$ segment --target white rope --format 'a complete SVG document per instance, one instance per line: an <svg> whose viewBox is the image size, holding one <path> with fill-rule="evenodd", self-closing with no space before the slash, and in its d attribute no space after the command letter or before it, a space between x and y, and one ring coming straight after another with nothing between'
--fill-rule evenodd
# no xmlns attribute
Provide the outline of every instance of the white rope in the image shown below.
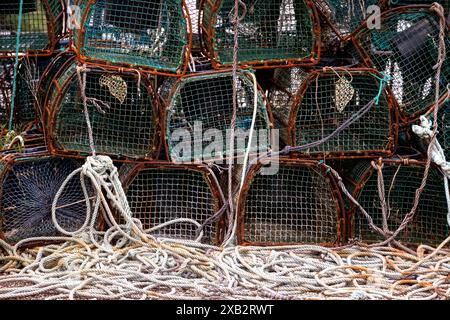
<svg viewBox="0 0 450 320"><path fill-rule="evenodd" d="M448 209L447 216L447 222L450 227L450 196L448 183L448 179L450 179L450 163L446 160L444 151L436 137L433 139L433 122L428 119L424 116L420 116L420 125L412 125L412 131L418 136L422 139L430 141L433 144L429 146L431 158L434 163L440 167L442 172L444 175L444 188L446 196Z"/></svg>

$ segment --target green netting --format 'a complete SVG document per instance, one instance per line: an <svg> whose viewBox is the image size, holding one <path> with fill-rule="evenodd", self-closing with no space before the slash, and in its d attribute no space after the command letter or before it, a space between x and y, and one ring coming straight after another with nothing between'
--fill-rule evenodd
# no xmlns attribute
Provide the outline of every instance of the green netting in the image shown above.
<svg viewBox="0 0 450 320"><path fill-rule="evenodd" d="M439 39L439 21L437 15L427 9L407 9L402 8L381 17L381 29L363 29L357 35L357 40L368 55L377 69L392 77L389 85L401 109L406 116L415 116L425 112L435 99L435 66L437 62ZM441 92L444 93L450 76L450 67L448 61L445 61L441 72ZM450 42L446 39L447 47Z"/></svg>
<svg viewBox="0 0 450 320"><path fill-rule="evenodd" d="M437 138L440 144L444 151L445 155L447 161L450 161L450 103L446 102L445 104L441 106L438 115L438 131Z"/></svg>
<svg viewBox="0 0 450 320"><path fill-rule="evenodd" d="M66 68L70 67L75 57L74 53L70 52L62 52L51 59L47 67L43 72L43 74L38 85L38 97L39 101L38 104L38 108L42 111L45 107L47 96L51 87L53 79L58 76L66 70Z"/></svg>
<svg viewBox="0 0 450 320"><path fill-rule="evenodd" d="M8 127L11 104L11 96L12 84L13 72L12 74L13 68L13 62L8 59L2 59L0 62L0 136L1 134L1 129Z"/></svg>
<svg viewBox="0 0 450 320"><path fill-rule="evenodd" d="M312 74L304 83L305 91L299 90L300 99L293 104L288 114L285 108L274 108L274 115L284 123L288 143L293 146L299 146L318 141L329 136L345 122L377 96L380 87L379 80L368 72L348 71L340 71L336 73L330 72ZM312 154L335 153L382 153L388 151L392 141L391 130L392 121L390 107L384 91L379 98L379 104L374 106L358 120L349 126L340 133L326 142L304 151Z"/></svg>
<svg viewBox="0 0 450 320"><path fill-rule="evenodd" d="M124 186L131 211L134 217L140 220L144 229L149 229L163 223L179 218L192 219L203 224L207 219L211 218L219 208L219 202L207 180L204 172L184 167L165 166L149 166L138 170L130 181L126 182ZM179 222L150 233L157 237L195 240L198 226L187 222ZM217 222L205 225L202 243L214 244L217 237ZM122 168L120 174L124 174Z"/></svg>
<svg viewBox="0 0 450 320"><path fill-rule="evenodd" d="M435 168L431 168L425 189L421 196L418 208L414 218L399 235L397 239L405 243L423 243L436 245L449 236L448 224L446 220L447 212L447 205L442 174ZM384 163L383 173L386 198L389 209L388 227L392 232L397 229L405 216L412 208L415 196L415 192L420 186L424 170L423 166ZM357 199L373 219L375 225L382 228L382 214L377 182L377 174L374 170L368 179L364 184ZM353 216L353 232L355 237L363 241L372 241L385 240L382 236L369 229L366 218L358 210ZM366 170L361 170L352 178L356 181L360 181L363 174L370 170L370 163L366 162Z"/></svg>
<svg viewBox="0 0 450 320"><path fill-rule="evenodd" d="M431 5L436 2L442 5L445 10L448 10L449 6L449 1L447 0L388 0L390 7L406 6L411 5Z"/></svg>
<svg viewBox="0 0 450 320"><path fill-rule="evenodd" d="M187 23L183 15L181 0L97 0L90 6L87 0L83 0L81 7L82 14L87 10L86 19L82 21L82 28L75 33L75 45L80 43L82 54L91 59L117 63L149 67L164 71L176 72L184 65L185 51L188 45L187 40Z"/></svg>
<svg viewBox="0 0 450 320"><path fill-rule="evenodd" d="M56 36L62 35L62 5L60 0L23 0L23 11L19 51L20 52L34 51L32 52L51 50L55 42ZM16 48L16 37L18 26L18 17L20 0L3 0L0 4L0 55L9 52L15 52Z"/></svg>
<svg viewBox="0 0 450 320"><path fill-rule="evenodd" d="M18 114L17 118L22 122L26 123L34 121L41 116L36 114L36 105L40 101L39 97L38 86L39 81L44 71L51 60L45 57L41 58L37 57L35 58L26 58L21 61L18 71L17 84L17 88L15 110Z"/></svg>
<svg viewBox="0 0 450 320"><path fill-rule="evenodd" d="M54 198L60 186L70 173L82 165L75 160L46 157L18 159L14 164L1 164L0 169L0 233L6 242L13 243L26 238L45 236L55 236L62 235L56 230L51 217L51 209ZM67 185L56 205L56 216L59 224L65 229L71 231L77 230L83 225L86 215L86 205L82 188L79 179L72 179ZM86 180L88 194L92 196L94 191Z"/></svg>
<svg viewBox="0 0 450 320"><path fill-rule="evenodd" d="M204 161L221 158L232 154L228 149L226 138L230 135L226 130L230 128L233 106L233 99L232 76L230 72L217 73L187 77L177 82L167 102L167 108L165 121L166 139L170 158L175 161L184 162L189 162L202 157ZM254 98L253 81L243 73L238 73L238 103L236 125L236 138L234 155L241 156L247 148L249 131L251 126L254 106ZM250 152L265 151L270 147L269 131L270 125L270 118L265 103L263 93L258 90L257 99L257 115L254 127L255 132L252 141ZM220 148L209 148L213 143L219 143ZM190 138L190 141L186 141L185 136Z"/></svg>
<svg viewBox="0 0 450 320"><path fill-rule="evenodd" d="M155 148L157 131L156 126L157 109L156 102L150 91L151 85L142 79L138 88L138 76L134 73L126 73L122 74L104 71L99 69L92 69L87 73L86 88L86 96L88 100L88 108L93 132L95 148L98 153L136 158L152 157ZM63 89L63 96L55 89L48 102L48 106L51 110L52 117L47 120L46 127L50 132L49 136L59 150L79 153L84 152L90 152L87 127L83 109L80 86L76 73L76 65L75 63L57 78L58 83Z"/></svg>
<svg viewBox="0 0 450 320"><path fill-rule="evenodd" d="M292 105L295 99L295 95L309 75L306 71L300 68L295 67L293 68L279 68L275 70L272 82L273 83L268 92L268 96L274 116L274 123L276 128L286 128L285 124L289 122L289 116ZM283 140L287 142L287 130L283 130L280 132Z"/></svg>
<svg viewBox="0 0 450 320"><path fill-rule="evenodd" d="M369 18L371 13L367 14L367 8L372 5L381 5L383 1L377 0L366 0L362 1L356 0L317 0L316 3L318 8L330 21L332 25L341 36L347 36L351 34L368 18Z"/></svg>
<svg viewBox="0 0 450 320"><path fill-rule="evenodd" d="M266 61L283 60L297 60L308 59L313 56L315 39L318 35L312 19L313 13L304 0L244 0L246 7L245 16L239 25L239 45L238 60L242 63L262 63ZM233 59L234 38L233 25L234 0L218 0L214 1L205 1L203 7L202 30L202 39L204 47L209 51L212 57L220 64L231 64ZM214 10L213 5L218 9ZM242 14L243 9L239 8Z"/></svg>
<svg viewBox="0 0 450 320"><path fill-rule="evenodd" d="M282 243L335 243L338 238L338 215L336 194L332 192L332 187L329 178L322 173L317 166L311 166L287 164L281 161L278 172L274 175L268 175L256 174L250 183L245 199L244 208L239 210L239 214L244 218L237 220L244 224L238 229L243 230L242 241L249 243L277 244Z"/></svg>

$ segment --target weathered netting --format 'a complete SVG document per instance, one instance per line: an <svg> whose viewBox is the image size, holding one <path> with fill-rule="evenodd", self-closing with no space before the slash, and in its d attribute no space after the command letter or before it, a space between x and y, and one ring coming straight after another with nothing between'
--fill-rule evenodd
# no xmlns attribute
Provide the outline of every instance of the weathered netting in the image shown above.
<svg viewBox="0 0 450 320"><path fill-rule="evenodd" d="M447 161L450 161L450 103L447 102L441 106L438 115L438 128L437 139L444 151L445 156Z"/></svg>
<svg viewBox="0 0 450 320"><path fill-rule="evenodd" d="M25 58L21 60L18 71L15 111L18 113L17 118L22 122L27 123L39 119L39 114L36 114L36 107L40 102L38 88L39 81L44 71L50 62L51 60L46 57L38 57L34 58Z"/></svg>
<svg viewBox="0 0 450 320"><path fill-rule="evenodd" d="M223 202L219 195L219 186L212 177L213 173L204 166L183 166L166 163L148 164L137 164L139 165L126 164L122 167L120 173L133 217L141 220L144 231L175 219L191 219L203 224L219 210ZM199 227L192 222L180 221L151 232L153 236L175 239L186 239L193 240L197 238ZM204 226L201 242L215 245L219 239L219 226L217 221L212 221Z"/></svg>
<svg viewBox="0 0 450 320"><path fill-rule="evenodd" d="M98 0L94 1L82 0L80 5L82 14L81 29L75 30L74 35L74 44L83 58L104 63L111 63L145 67L159 71L180 73L185 65L190 45L188 32L191 28L187 18L187 9L183 0Z"/></svg>
<svg viewBox="0 0 450 320"><path fill-rule="evenodd" d="M349 36L371 15L367 13L368 6L377 5L382 8L384 4L384 0L314 0L315 3L318 9L325 17L325 21L330 24L334 31L341 37L345 39Z"/></svg>
<svg viewBox="0 0 450 320"><path fill-rule="evenodd" d="M116 157L145 158L152 158L157 148L159 131L157 128L158 104L151 85L145 76L140 81L136 73L130 72L118 73L95 68L87 71L85 94L87 98L87 105L94 138L94 143L97 153L112 155ZM45 127L48 132L47 136L53 147L60 152L85 153L91 152L86 121L83 111L84 109L80 84L77 74L77 65L73 64L55 79L62 89L61 93L53 83L53 91L47 103L47 114Z"/></svg>
<svg viewBox="0 0 450 320"><path fill-rule="evenodd" d="M238 57L239 63L258 65L295 63L296 64L311 64L317 62L317 50L319 31L316 19L316 12L309 0L244 0L246 10L242 6L238 9L243 19L239 23L239 48ZM201 38L203 45L214 64L220 66L232 64L234 43L233 38L233 22L234 0L202 1Z"/></svg>
<svg viewBox="0 0 450 320"><path fill-rule="evenodd" d="M13 162L2 161L0 169L0 237L9 243L13 243L28 238L44 236L55 236L60 235L52 222L51 213L51 207L55 196L59 188L68 175L81 165L74 160L43 156L45 157L30 157L17 159ZM79 179L73 179L68 184L57 203L56 217L59 224L68 230L75 231L83 225L86 215L86 203ZM93 192L87 182L87 190L92 197Z"/></svg>
<svg viewBox="0 0 450 320"><path fill-rule="evenodd" d="M380 87L380 81L368 70L337 70L331 71L310 73L305 80L302 74L297 74L302 79L294 78L294 83L304 79L298 92L291 99L287 93L290 89L285 90L275 89L271 96L275 106L273 110L275 117L283 130L282 136L290 146L300 146L318 141L329 136L356 113L377 97ZM338 134L327 141L302 152L313 155L329 155L386 154L390 153L394 137L391 106L384 90L380 94L378 105L374 105L366 114ZM293 103L285 103L284 100L293 101Z"/></svg>
<svg viewBox="0 0 450 320"><path fill-rule="evenodd" d="M424 191L421 196L417 210L413 219L396 239L406 244L419 244L424 243L432 245L438 244L449 236L448 224L446 219L447 211L447 205L442 174L436 167L432 167ZM384 161L382 170L383 176L386 202L388 206L388 217L387 222L389 230L393 232L399 227L405 216L412 208L416 191L419 187L423 178L425 163L404 164L400 161ZM372 218L376 226L382 228L383 222L383 217L377 179L377 171L371 167L370 161L365 161L355 167L354 171L349 178L354 182L353 195ZM352 237L367 242L385 240L382 236L370 229L366 218L354 206L350 206L350 212L352 216Z"/></svg>
<svg viewBox="0 0 450 320"><path fill-rule="evenodd" d="M282 128L286 125L282 122L288 120L281 115L288 115L292 107L292 103L294 102L296 93L307 78L309 73L298 67L294 67L292 68L279 68L275 70L272 82L273 83L268 92L268 99L271 105L272 111L274 115L274 123L276 128ZM286 140L286 132L282 132L283 140Z"/></svg>
<svg viewBox="0 0 450 320"><path fill-rule="evenodd" d="M258 165L252 168L247 178L239 198L238 213L238 240L240 244L268 245L308 243L334 244L342 240L344 226L341 224L342 202L339 193L335 193L336 187L332 178L319 167L317 162L288 160L280 158L279 169L275 175L264 175L259 173L262 167ZM272 161L271 166L278 165Z"/></svg>
<svg viewBox="0 0 450 320"><path fill-rule="evenodd" d="M449 1L447 0L389 0L388 2L390 7L408 6L411 5L431 5L436 2L442 5L442 6L447 13L449 6Z"/></svg>
<svg viewBox="0 0 450 320"><path fill-rule="evenodd" d="M434 102L435 96L434 92L436 71L434 67L437 63L439 44L439 16L429 8L403 8L393 9L381 15L381 29L371 29L363 28L356 35L356 41L363 53L378 70L392 77L388 84L399 105L402 114L409 119L425 113ZM450 75L450 67L446 58L441 70L440 91L444 94ZM446 44L450 43L446 38Z"/></svg>
<svg viewBox="0 0 450 320"><path fill-rule="evenodd" d="M192 48L194 49L198 49L200 48L199 27L200 5L200 0L185 0L188 10L192 26Z"/></svg>
<svg viewBox="0 0 450 320"><path fill-rule="evenodd" d="M63 5L61 0L23 0L22 19L20 38L19 53L25 53L50 54L54 47L58 38L62 35L63 15ZM20 0L3 0L0 4L0 56L15 53L16 49L16 38L18 26L18 20Z"/></svg>
<svg viewBox="0 0 450 320"><path fill-rule="evenodd" d="M227 131L230 127L233 105L232 75L228 72L221 72L191 76L179 80L172 89L166 102L165 131L168 154L173 161L188 162L203 156L204 161L220 159L233 153L228 150L229 144L224 142L228 136ZM238 73L238 102L236 126L236 141L233 155L242 156L248 146L248 136L252 122L252 117L255 103L254 98L254 84L251 78L244 73ZM254 129L257 133L253 136L250 152L265 151L270 147L270 136L268 131L271 126L271 119L270 110L265 100L263 92L258 88L257 99L257 114ZM216 133L221 134L221 141L214 141L219 143L224 141L222 147L215 150L209 150L213 138L207 135ZM180 135L184 133L188 133L191 141L184 145L180 145ZM238 141L238 130L248 135ZM161 89L162 93L167 93L168 89Z"/></svg>
<svg viewBox="0 0 450 320"><path fill-rule="evenodd" d="M9 113L11 106L11 98L12 82L13 74L12 61L8 59L0 60L0 128L7 127L9 119Z"/></svg>
<svg viewBox="0 0 450 320"><path fill-rule="evenodd" d="M52 84L53 79L57 77L73 64L75 57L74 53L65 51L53 57L46 68L42 73L42 75L39 81L37 91L38 89L38 113L42 114L46 105L48 96L50 93L50 88Z"/></svg>

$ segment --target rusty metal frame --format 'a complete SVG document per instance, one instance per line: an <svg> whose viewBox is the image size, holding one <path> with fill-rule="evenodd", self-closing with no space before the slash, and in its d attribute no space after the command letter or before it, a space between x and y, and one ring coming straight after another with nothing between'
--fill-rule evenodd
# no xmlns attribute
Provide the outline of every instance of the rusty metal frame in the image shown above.
<svg viewBox="0 0 450 320"><path fill-rule="evenodd" d="M61 73L57 74L48 90L43 115L43 126L46 142L48 146L49 152L53 155L71 156L83 158L89 153L83 152L70 151L62 149L57 145L54 129L56 124L56 117L60 107L63 98L71 83L76 76L76 72L70 75L60 87L57 80L59 75L71 66L67 64L65 69L61 69ZM147 89L147 93L151 98L153 102L153 122L155 126L155 133L153 137L152 148L152 153L145 159L150 160L156 159L158 157L161 147L160 108L160 102L157 96L157 94L151 81L146 77L141 77L141 86L143 86ZM136 77L136 72L132 72L127 69L125 70L121 69L100 67L89 65L90 68L97 72L110 72L116 74L120 74L127 75L131 77ZM116 156L115 160L122 162L133 162L137 159L125 156L116 157L118 155L109 154L111 156ZM48 95L54 91L55 89L58 95L54 102L50 105L48 102ZM68 62L70 64L76 63L73 59Z"/></svg>
<svg viewBox="0 0 450 320"><path fill-rule="evenodd" d="M431 111L435 104L433 103L425 108L425 110L419 111L408 115L401 110L392 91L390 87L387 87L388 92L391 97L395 102L398 109L398 120L400 121L400 125L409 125L417 121L421 115L425 113L428 115ZM375 68L375 65L369 55L366 51L362 46L359 40L359 33L367 28L367 21L365 21L359 27L352 35L351 39L358 53L362 60L362 63L369 68ZM429 10L432 6L424 5L410 5L408 6L395 7L381 13L381 21L383 22L386 18L389 19L390 17L399 13L415 12L421 10L427 9ZM438 107L442 104L450 97L450 93L445 93L439 98ZM447 24L447 28L450 28L450 24ZM447 35L449 32L447 29Z"/></svg>
<svg viewBox="0 0 450 320"><path fill-rule="evenodd" d="M177 71L173 72L161 70L147 66L132 65L128 63L114 63L104 60L97 60L84 55L82 49L86 32L85 25L89 16L92 7L98 0L76 0L78 5L83 1L88 1L86 8L82 14L81 23L81 27L78 31L78 41L75 43L72 36L69 45L72 51L76 53L78 60L82 63L88 63L97 67L116 69L121 71L137 72L135 71L170 77L180 77L187 73L189 60L192 52L192 24L187 4L186 4L185 0L181 0L181 11L186 22L186 44L183 50L182 56L183 56L182 63Z"/></svg>
<svg viewBox="0 0 450 320"><path fill-rule="evenodd" d="M341 159L364 158L370 158L381 155L386 156L392 155L398 139L398 117L397 106L395 101L385 88L385 92L391 118L390 131L390 135L388 145L385 150L373 150L341 152L321 152L307 153L295 152L294 157L313 159L321 159L325 158L332 159L338 158ZM324 76L333 76L337 74L347 75L357 73L368 74L370 73L381 76L377 70L368 68L343 68L337 67L332 70L328 68L319 69L310 71L310 73L303 82L298 90L295 94L289 116L288 123L285 123L287 130L287 144L291 146L296 146L295 139L297 113L302 101L304 95L310 84L314 82L317 77Z"/></svg>
<svg viewBox="0 0 450 320"><path fill-rule="evenodd" d="M296 159L283 157L279 159L280 165L320 168L323 177L329 179L334 198L337 213L336 230L337 239L335 243L320 243L320 245L329 247L338 245L344 243L347 239L347 227L348 223L343 199L342 199L340 190L334 177L319 161L302 159ZM297 243L285 243L263 242L249 242L245 240L245 206L246 198L252 182L256 175L264 164L271 161L267 161L259 162L251 167L246 177L237 199L237 208L236 212L237 218L237 241L239 245L252 246L269 246L288 245L299 244Z"/></svg>
<svg viewBox="0 0 450 320"><path fill-rule="evenodd" d="M293 59L278 59L263 61L250 61L240 62L239 64L247 68L260 69L286 68L300 66L304 67L317 65L320 61L321 49L320 41L321 37L320 22L316 6L313 5L312 0L304 0L306 5L311 9L311 17L313 32L313 43L311 55L307 58ZM214 49L214 42L215 29L214 27L210 30L203 26L203 14L204 6L207 2L211 7L213 13L210 22L211 27L215 25L215 18L223 0L201 0L200 5L199 24L198 28L199 32L200 46L201 52L208 57L212 63L212 68L217 69L230 68L232 64L222 64L218 59L218 53Z"/></svg>
<svg viewBox="0 0 450 320"><path fill-rule="evenodd" d="M56 21L65 17L66 5L64 1L58 0L61 4L62 8L62 12L61 12L55 17L51 11L50 6L48 0L38 0L45 7L45 11L47 20L47 29L48 39L49 39L47 48L43 50L28 50L25 52L20 52L19 56L26 54L28 56L38 57L39 56L50 56L54 53L54 49L56 45L63 35L58 35L55 29L56 25ZM15 57L15 51L4 51L0 50L0 58L10 58ZM63 30L60 31L63 33Z"/></svg>
<svg viewBox="0 0 450 320"><path fill-rule="evenodd" d="M166 134L168 115L168 106L172 100L174 95L175 94L180 83L187 79L192 78L209 75L218 75L232 72L232 69L222 69L222 70L197 73L192 74L188 74L176 80L169 93L167 99L165 99L159 95L158 95L161 102L161 111L160 118L162 121L160 125L161 131L161 140L164 140L163 144L165 151L166 159L170 159L170 155L168 142L168 138ZM265 105L267 113L269 123L269 130L274 129L274 118L269 100L262 89L258 83L257 85L259 94L263 101ZM244 155L234 155L231 159L239 159L244 157ZM217 158L213 159L208 159L208 162L213 162L222 160L224 159ZM273 143L273 135L270 136L271 146ZM256 153L249 153L249 157L254 156ZM250 76L243 72L243 75L247 76L251 81Z"/></svg>
<svg viewBox="0 0 450 320"><path fill-rule="evenodd" d="M139 173L141 170L152 169L176 169L182 171L184 170L189 171L195 171L201 173L204 179L207 183L213 197L215 204L215 212L217 212L225 205L225 200L218 181L215 175L210 168L205 165L199 164L178 164L166 161L154 161L148 162L141 161L129 162L135 165L134 167L124 175L120 177L125 193L127 192L129 187L134 179ZM214 241L216 245L220 245L225 235L227 224L225 212L222 216L216 223L217 230Z"/></svg>

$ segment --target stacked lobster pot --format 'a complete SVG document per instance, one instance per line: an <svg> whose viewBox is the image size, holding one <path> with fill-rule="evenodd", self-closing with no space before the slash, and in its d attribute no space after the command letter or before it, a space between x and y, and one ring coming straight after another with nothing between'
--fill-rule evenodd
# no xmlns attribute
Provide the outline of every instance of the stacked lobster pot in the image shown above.
<svg viewBox="0 0 450 320"><path fill-rule="evenodd" d="M89 180L73 178L91 155L109 156L115 163L134 221L155 238L191 240L206 244L281 245L312 243L335 247L353 239L373 243L391 237L405 244L423 243L436 244L448 236L446 176L437 164L427 165L427 148L430 141L428 119L439 123L438 138L442 145L441 156L448 154L448 83L450 71L443 48L448 43L447 0L440 6L427 1L349 0L241 0L237 8L232 0L8 0L0 5L0 237L13 244L24 239L73 234L86 227L88 215L98 209L93 226L101 231L111 226L111 216L120 224L126 223L123 213L113 204L111 212L97 203L97 191ZM23 137L34 137L35 131L46 139L39 148ZM424 175L428 178L425 188L422 182Z"/></svg>
<svg viewBox="0 0 450 320"><path fill-rule="evenodd" d="M447 181L448 175L445 171L445 156L448 156L446 116L446 101L448 97L449 65L447 59L448 53L443 57L442 47L449 45L448 28L444 18L448 13L448 2L442 1L442 6L444 10L428 1L391 1L385 10L381 12L379 28L372 28L368 22L360 26L352 36L353 43L358 51L365 66L377 69L384 77L387 91L393 102L399 117L395 128L398 132L398 139L391 157L354 161L343 169L346 184L354 199L347 200L349 224L349 237L363 242L380 242L389 239L394 239L405 245L416 245L424 243L437 245L449 236ZM437 142L441 144L442 150L433 147L434 151L428 154L434 120L438 126ZM432 161L431 166L426 163L429 155Z"/></svg>

